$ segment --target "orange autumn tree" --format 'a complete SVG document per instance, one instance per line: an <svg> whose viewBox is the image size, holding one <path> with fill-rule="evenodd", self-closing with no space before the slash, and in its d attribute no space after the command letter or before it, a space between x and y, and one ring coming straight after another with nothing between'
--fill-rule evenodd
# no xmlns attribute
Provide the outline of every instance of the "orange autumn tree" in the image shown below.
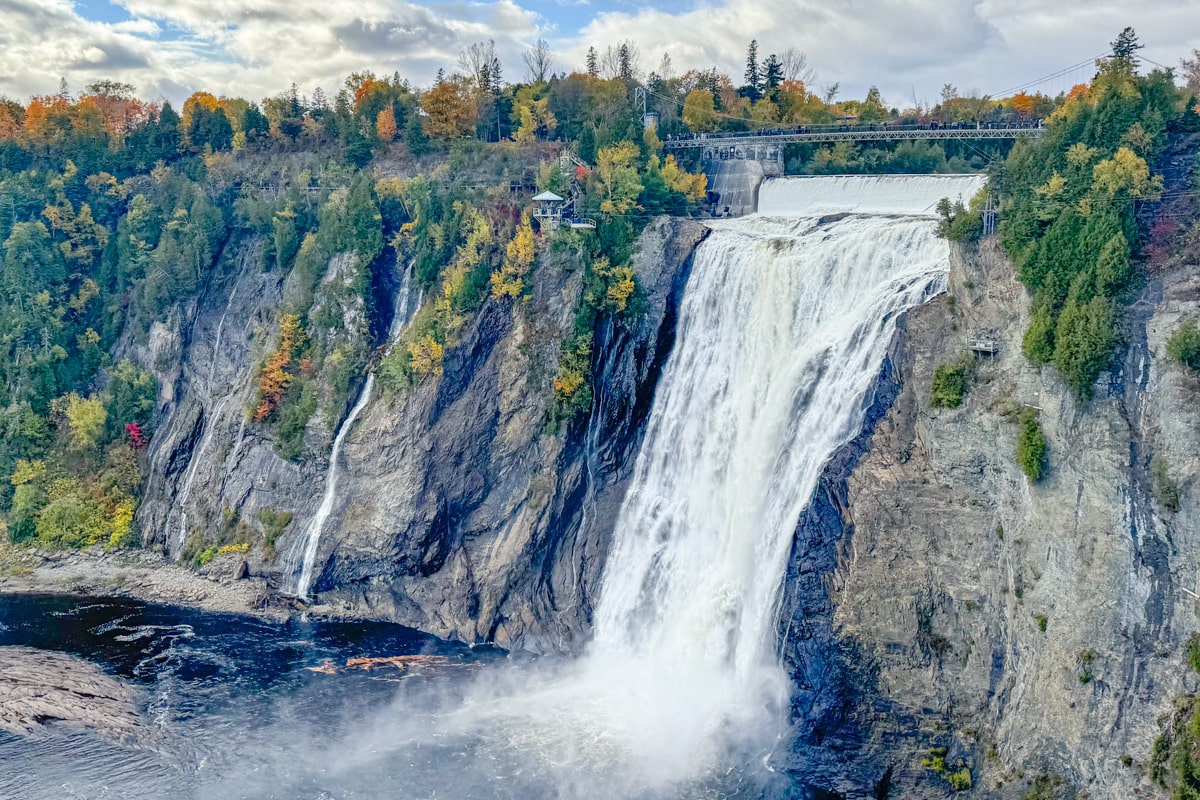
<svg viewBox="0 0 1200 800"><path fill-rule="evenodd" d="M1023 91L1010 98L1010 102L1013 109L1016 113L1026 116L1032 115L1036 103L1036 99Z"/></svg>
<svg viewBox="0 0 1200 800"><path fill-rule="evenodd" d="M378 113L376 119L376 131L380 140L384 142L390 142L395 138L397 131L397 125L392 108L389 106Z"/></svg>
<svg viewBox="0 0 1200 800"><path fill-rule="evenodd" d="M284 314L280 320L280 336L278 348L268 356L261 369L259 391L259 403L255 413L256 421L265 421L271 418L277 410L293 377L288 370L296 350L303 345L304 335L299 316L295 314Z"/></svg>
<svg viewBox="0 0 1200 800"><path fill-rule="evenodd" d="M422 96L422 107L427 115L422 126L426 134L434 138L453 139L465 137L474 130L477 113L475 100L470 89L462 79L456 77L449 79L442 79Z"/></svg>

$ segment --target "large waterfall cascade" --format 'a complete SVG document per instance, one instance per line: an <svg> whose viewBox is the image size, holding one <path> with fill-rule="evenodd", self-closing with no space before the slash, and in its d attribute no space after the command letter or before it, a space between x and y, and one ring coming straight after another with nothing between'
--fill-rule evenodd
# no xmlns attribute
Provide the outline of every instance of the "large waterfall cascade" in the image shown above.
<svg viewBox="0 0 1200 800"><path fill-rule="evenodd" d="M329 458L321 504L302 534L293 543L287 554L283 575L293 581L290 590L295 597L307 598L314 576L314 571L321 535L337 501L337 487L340 470L339 459L343 443L357 418L370 401L375 383L375 376L373 372L367 376L354 405L336 433ZM422 303L419 296L415 304L410 304L412 277L411 265L404 273L397 295L388 341L396 340L411 318L412 311Z"/></svg>
<svg viewBox="0 0 1200 800"><path fill-rule="evenodd" d="M837 177L768 179L761 188L759 214L712 223L712 233L697 249L680 310L676 341L659 382L646 433L616 526L594 617L594 637L582 658L554 674L530 677L518 688L481 688L455 716L458 724L517 760L532 755L558 783L562 796L637 796L699 781L730 764L766 756L783 729L789 683L778 654L778 604L795 530L830 456L858 433L899 315L942 291L948 275L949 246L936 236L935 206L941 197L967 200L985 184L983 176Z"/></svg>

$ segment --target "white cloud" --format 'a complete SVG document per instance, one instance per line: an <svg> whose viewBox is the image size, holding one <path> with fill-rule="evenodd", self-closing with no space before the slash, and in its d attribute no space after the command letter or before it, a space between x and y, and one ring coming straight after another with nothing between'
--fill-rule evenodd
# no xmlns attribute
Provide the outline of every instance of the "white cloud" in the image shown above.
<svg viewBox="0 0 1200 800"><path fill-rule="evenodd" d="M676 69L716 66L740 79L747 42L757 37L762 55L792 47L806 51L822 85L840 81L844 96L862 96L870 84L878 85L890 105L908 105L913 98L935 100L943 83L992 92L1018 85L1104 51L1121 27L1133 23L1147 46L1143 54L1169 66L1200 44L1191 0L1144 0L1132 11L1128 0L937 0L702 0L677 14L658 10L601 11L578 33L564 30L566 18L578 18L579 8L541 6L553 21L512 0L452 0L425 5L411 0L171 0L117 0L133 19L107 24L82 18L70 0L0 0L0 92L20 97L55 90L62 75L77 87L102 77L134 82L144 95L180 98L197 89L258 99L282 90L294 81L306 92L318 85L333 91L351 71L397 72L419 84L427 84L439 67L453 69L462 48L474 41L494 38L510 79L521 78L520 51L540 35L554 38L558 68L581 68L590 43L601 49L624 38L639 42L645 65L657 64L663 52L670 52ZM1087 64L1041 87L1053 94L1091 76Z"/></svg>
<svg viewBox="0 0 1200 800"><path fill-rule="evenodd" d="M1132 11L1127 0L983 0L728 0L718 3L704 2L687 12L671 14L648 8L632 13L602 13L575 38L558 41L567 62L581 67L589 43L599 48L626 37L639 43L644 63L656 64L664 51L670 53L677 68L715 66L741 79L747 42L757 38L762 56L791 46L807 52L823 86L840 81L843 96L862 97L870 85L877 85L891 105L910 105L913 98L935 100L944 82L991 93L1041 77L1108 50L1108 43L1125 25L1134 25L1147 46L1143 54L1169 66L1200 44L1200 27L1195 24L1194 0L1144 0ZM1090 77L1094 70L1086 66L1043 85L1043 90L1054 94Z"/></svg>

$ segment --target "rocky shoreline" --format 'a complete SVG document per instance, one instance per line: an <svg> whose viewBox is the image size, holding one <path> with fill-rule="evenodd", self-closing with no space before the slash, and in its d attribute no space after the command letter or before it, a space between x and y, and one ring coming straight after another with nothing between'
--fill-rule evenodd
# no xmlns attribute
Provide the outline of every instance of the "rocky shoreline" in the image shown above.
<svg viewBox="0 0 1200 800"><path fill-rule="evenodd" d="M271 591L265 579L258 577L236 578L242 563L240 558L226 556L216 559L201 572L172 563L160 554L148 551L104 552L100 549L66 552L55 552L9 548L0 557L0 593L42 594L47 593L136 598L143 601L188 607L212 612L248 614L277 621L284 620L301 608Z"/></svg>

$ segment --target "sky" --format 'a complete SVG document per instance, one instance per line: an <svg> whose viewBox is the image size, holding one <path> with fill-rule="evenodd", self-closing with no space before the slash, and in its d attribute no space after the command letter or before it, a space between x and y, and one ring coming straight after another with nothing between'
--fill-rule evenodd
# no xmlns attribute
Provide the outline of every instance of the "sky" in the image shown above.
<svg viewBox="0 0 1200 800"><path fill-rule="evenodd" d="M589 44L602 50L625 39L637 43L645 70L657 68L666 52L676 72L714 66L740 80L748 41L757 38L761 55L793 48L806 53L818 88L839 84L839 98L862 98L870 86L877 85L889 107L937 102L944 83L996 96L1053 74L1034 88L1053 95L1091 77L1091 62L1126 25L1134 26L1145 46L1141 56L1171 67L1200 46L1200 15L1193 0L659 0L325 0L0 0L0 94L19 99L56 91L63 76L77 90L100 78L132 82L142 98L180 101L196 89L257 100L297 84L306 95L319 85L331 96L351 71L398 72L418 86L428 86L439 68L453 70L464 46L493 38L510 82L524 78L521 53L540 37L551 43L556 71L582 71Z"/></svg>

